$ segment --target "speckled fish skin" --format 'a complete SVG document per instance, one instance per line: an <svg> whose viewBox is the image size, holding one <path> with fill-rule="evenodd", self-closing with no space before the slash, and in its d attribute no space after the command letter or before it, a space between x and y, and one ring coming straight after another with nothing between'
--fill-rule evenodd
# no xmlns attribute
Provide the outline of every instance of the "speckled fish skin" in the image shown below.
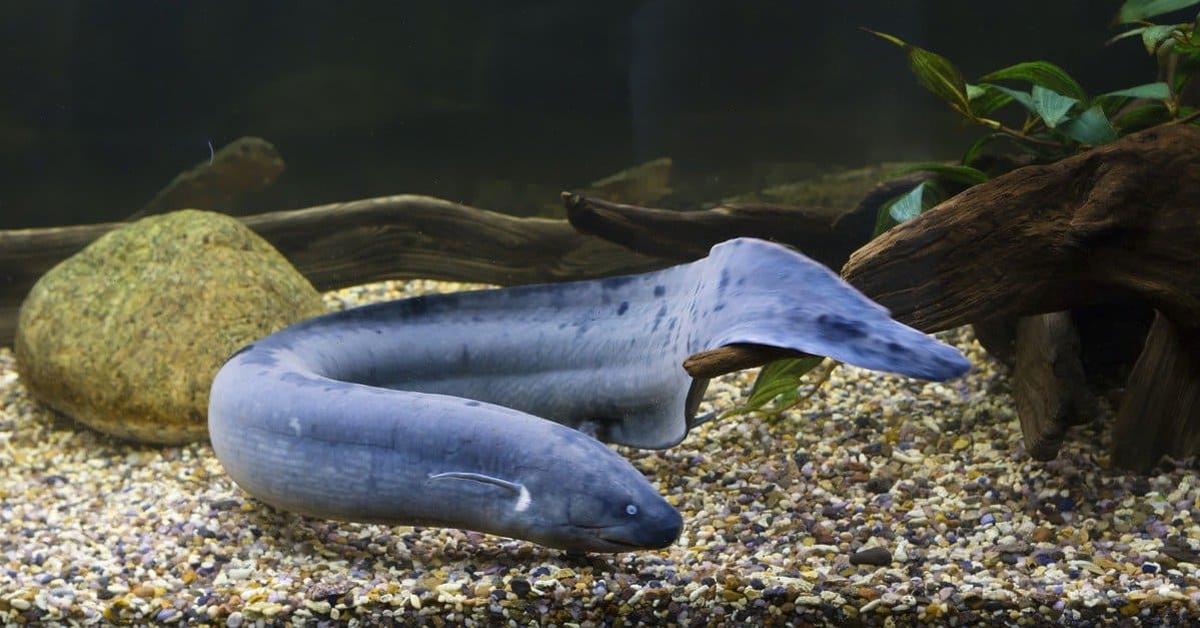
<svg viewBox="0 0 1200 628"><path fill-rule="evenodd" d="M594 438L572 428L588 423L604 441L661 449L686 436L692 380L680 366L687 355L733 343L757 343L824 355L855 365L928 379L946 379L963 374L970 366L958 351L897 322L826 268L783 246L749 238L717 244L703 260L643 275L422 297L351 309L302 322L245 347L222 367L212 387L208 424L215 452L232 478L249 493L279 508L326 518L473 529L571 550L609 552L668 546L680 533L680 516L629 463Z"/></svg>

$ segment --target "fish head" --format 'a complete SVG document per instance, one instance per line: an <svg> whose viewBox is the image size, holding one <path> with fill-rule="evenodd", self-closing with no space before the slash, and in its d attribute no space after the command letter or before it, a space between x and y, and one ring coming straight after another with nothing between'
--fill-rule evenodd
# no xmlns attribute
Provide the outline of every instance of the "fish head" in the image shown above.
<svg viewBox="0 0 1200 628"><path fill-rule="evenodd" d="M547 546L578 552L613 553L666 548L676 541L682 529L682 517L632 464L598 441L582 433L574 432L576 455L558 456L559 467L548 473L537 473L522 481L530 493L521 518L522 536Z"/></svg>

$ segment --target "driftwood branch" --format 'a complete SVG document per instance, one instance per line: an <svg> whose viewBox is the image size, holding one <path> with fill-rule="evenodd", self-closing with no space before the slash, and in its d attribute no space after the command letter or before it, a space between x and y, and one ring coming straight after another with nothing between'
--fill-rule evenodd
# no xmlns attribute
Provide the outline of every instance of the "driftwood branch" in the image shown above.
<svg viewBox="0 0 1200 628"><path fill-rule="evenodd" d="M1097 401L1088 386L1080 356L1080 342L1069 312L1057 312L1021 318L1017 324L1015 366L1013 374L1013 392L1028 455L1037 460L1050 460L1057 455L1068 427L1094 417L1098 409Z"/></svg>
<svg viewBox="0 0 1200 628"><path fill-rule="evenodd" d="M694 379L706 379L741 370L757 367L781 359L810 357L806 353L772 346L751 344L733 344L689 356L683 363L684 368Z"/></svg>
<svg viewBox="0 0 1200 628"><path fill-rule="evenodd" d="M1113 428L1113 462L1118 466L1140 471L1148 471L1164 453L1178 458L1192 456L1200 449L1200 346L1181 335L1177 327L1163 315L1157 315L1151 327L1142 353L1135 364Z"/></svg>
<svg viewBox="0 0 1200 628"><path fill-rule="evenodd" d="M571 224L579 230L622 245L643 254L678 261L691 261L705 256L713 245L735 237L753 237L775 241L795 247L809 257L830 267L840 268L851 252L870 238L878 209L887 200L916 186L926 175L915 175L878 184L857 206L840 211L812 210L800 207L764 204L730 204L702 211L677 211L614 203L564 191L563 198Z"/></svg>
<svg viewBox="0 0 1200 628"><path fill-rule="evenodd" d="M1200 222L1200 127L1168 126L1142 132L1050 165L1024 167L969 189L913 220L896 227L853 253L842 275L904 322L930 332L994 317L1028 315L1120 300L1134 294L1156 306L1190 333L1200 328Z"/></svg>
<svg viewBox="0 0 1200 628"><path fill-rule="evenodd" d="M1130 300L1158 309L1181 346L1200 347L1200 174L1200 128L1174 124L1147 130L1050 165L1021 168L963 192L912 221L902 224L855 252L843 270L844 277L872 298L889 308L897 319L929 332L990 318L1017 317ZM1150 387L1150 379L1137 373L1160 372L1165 348L1149 354L1149 344L1129 382L1126 403L1143 408L1141 428L1155 434L1173 428L1176 434L1189 433L1155 408L1171 407L1181 422L1200 420L1163 396L1181 392L1186 378L1179 376L1175 387ZM1116 457L1118 461L1157 459L1165 450L1165 440L1142 441L1118 446L1150 449Z"/></svg>
<svg viewBox="0 0 1200 628"><path fill-rule="evenodd" d="M267 213L241 219L283 253L320 291L387 279L424 278L505 285L565 281L647 271L666 266L669 262L633 253L627 249L574 231L565 220L517 218L429 197L404 195L356 201L298 210ZM84 248L88 243L125 223L110 223L53 228L0 231L0 344L11 344L20 303L38 278L57 263Z"/></svg>

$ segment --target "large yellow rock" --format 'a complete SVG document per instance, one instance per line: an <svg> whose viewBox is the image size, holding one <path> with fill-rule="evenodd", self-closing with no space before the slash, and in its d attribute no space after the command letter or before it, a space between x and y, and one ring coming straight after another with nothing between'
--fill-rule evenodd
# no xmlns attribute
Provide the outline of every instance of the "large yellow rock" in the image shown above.
<svg viewBox="0 0 1200 628"><path fill-rule="evenodd" d="M153 443L178 443L206 438L206 414L210 384L223 360L239 347L291 323L325 312L319 295L309 282L274 248L234 218L210 212L186 210L146 218L109 233L49 271L36 284L22 305L14 345L22 382L45 404L98 430L112 435Z"/></svg>

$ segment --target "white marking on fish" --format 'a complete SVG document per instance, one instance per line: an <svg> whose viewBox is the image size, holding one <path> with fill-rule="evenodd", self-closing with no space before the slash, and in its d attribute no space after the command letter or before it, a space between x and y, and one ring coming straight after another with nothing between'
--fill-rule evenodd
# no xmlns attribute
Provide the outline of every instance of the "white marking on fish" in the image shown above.
<svg viewBox="0 0 1200 628"><path fill-rule="evenodd" d="M292 416L288 423L289 427L294 431L297 437L301 436L302 430L298 417Z"/></svg>
<svg viewBox="0 0 1200 628"><path fill-rule="evenodd" d="M524 512L532 502L530 493L524 485L520 485L518 500L514 507L515 512Z"/></svg>

